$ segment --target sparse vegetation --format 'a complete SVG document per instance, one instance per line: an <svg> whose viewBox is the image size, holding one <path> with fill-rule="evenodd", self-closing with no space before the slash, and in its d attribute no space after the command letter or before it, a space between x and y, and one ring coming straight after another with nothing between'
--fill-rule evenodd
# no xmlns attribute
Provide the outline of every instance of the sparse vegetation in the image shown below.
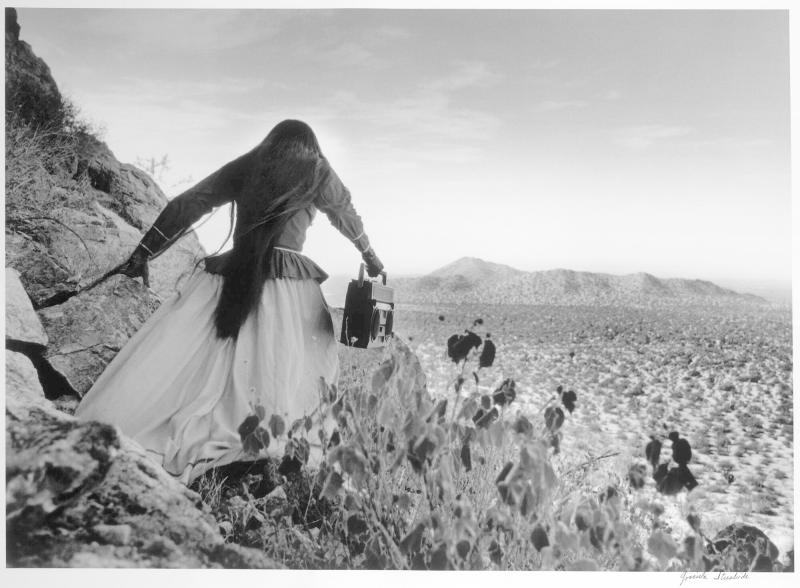
<svg viewBox="0 0 800 588"><path fill-rule="evenodd" d="M88 182L78 168L81 146L86 137L100 135L101 131L83 118L75 105L60 94L43 92L41 85L26 76L16 76L6 82L5 143L6 169L6 203L7 223L23 222L33 216L45 214L53 208L53 203L66 198L68 190L76 187L74 181L78 180L78 187L85 187Z"/></svg>
<svg viewBox="0 0 800 588"><path fill-rule="evenodd" d="M379 359L374 353L344 349L341 387L322 386L326 410L311 423L301 422L275 429L268 414L252 413L264 431L255 438L308 448L302 441L325 423L326 458L320 467L280 468L284 463L266 461L269 474L244 477L232 475L227 497L214 483L201 482L198 488L218 513L229 540L263 548L272 558L298 568L478 569L727 570L766 565L767 544L762 541L714 552L712 537L730 522L728 511L710 508L723 495L735 495L740 489L729 481L732 463L714 460L694 443L700 487L688 493L681 487L677 496L660 496L645 454L646 430L655 431L656 419L636 421L666 394L684 411L708 401L694 389L671 389L681 380L650 363L657 354L660 366L680 365L682 370L708 373L702 362L687 360L686 344L675 354L676 337L667 338L664 329L699 337L701 328L647 323L653 317L645 312L637 319L599 321L570 311L571 321L583 322L583 328L564 329L564 316L515 313L512 325L503 310L482 308L483 322L468 322L478 309L414 309L404 327L429 376L427 391L423 389L413 353L397 342ZM498 357L493 367L480 365L483 339L473 329L491 327ZM687 439L699 433L690 415L668 410L658 416L671 426L679 423ZM644 382L641 401L617 380L635 375ZM607 349L606 379L586 376L598 370L597 344ZM538 327L532 343L520 338L520 321L534 319ZM772 374L767 356L757 356L740 367L748 370L755 361L761 373ZM728 337L746 341L746 327L727 324ZM630 415L611 431L601 426L626 412ZM602 395L612 394L614 410L602 419L597 411L610 407ZM641 465L640 484L628 477L629 466ZM446 344L450 334L466 323L470 330ZM624 357L633 352L640 368L626 365ZM739 519L754 520L751 511L738 513ZM705 361L713 363L714 353L705 353ZM744 409L749 396L738 399Z"/></svg>

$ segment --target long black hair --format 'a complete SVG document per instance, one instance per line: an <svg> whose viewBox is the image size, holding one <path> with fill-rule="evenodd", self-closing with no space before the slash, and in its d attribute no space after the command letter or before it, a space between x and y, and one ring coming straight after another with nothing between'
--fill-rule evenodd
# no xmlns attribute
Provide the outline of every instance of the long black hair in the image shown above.
<svg viewBox="0 0 800 588"><path fill-rule="evenodd" d="M257 309L269 270L269 266L276 239L293 213L310 205L327 174L327 166L314 133L307 124L296 120L285 120L274 127L263 141L250 154L251 168L240 195L236 200L237 216L233 239L233 248L225 265L221 294L215 310L214 318L217 335L221 338L236 338L242 325L250 314Z"/></svg>

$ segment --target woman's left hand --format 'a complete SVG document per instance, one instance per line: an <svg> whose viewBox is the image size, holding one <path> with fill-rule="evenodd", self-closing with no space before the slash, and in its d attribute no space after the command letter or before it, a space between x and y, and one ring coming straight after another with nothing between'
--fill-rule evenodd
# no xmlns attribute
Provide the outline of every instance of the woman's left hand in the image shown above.
<svg viewBox="0 0 800 588"><path fill-rule="evenodd" d="M363 259L366 265L367 273L371 278L377 277L384 270L384 266L372 249L370 249L363 254Z"/></svg>
<svg viewBox="0 0 800 588"><path fill-rule="evenodd" d="M145 286L149 288L149 270L147 262L147 254L141 248L137 248L126 262L120 267L117 272L132 278L141 277Z"/></svg>

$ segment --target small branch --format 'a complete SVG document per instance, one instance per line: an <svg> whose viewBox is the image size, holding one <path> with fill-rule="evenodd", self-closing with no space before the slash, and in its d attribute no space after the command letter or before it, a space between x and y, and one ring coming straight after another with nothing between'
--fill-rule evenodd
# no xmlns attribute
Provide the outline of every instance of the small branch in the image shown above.
<svg viewBox="0 0 800 588"><path fill-rule="evenodd" d="M62 221L53 217L47 216L24 216L19 219L22 220L48 220L56 223L60 225L76 236L83 246L92 262L94 266L98 265L94 261L92 254L83 238L72 228Z"/></svg>
<svg viewBox="0 0 800 588"><path fill-rule="evenodd" d="M383 536L391 556L395 562L397 569L406 569L405 560L394 539L375 513L373 508L367 509L367 511L373 520L373 525L376 526Z"/></svg>
<svg viewBox="0 0 800 588"><path fill-rule="evenodd" d="M589 466L595 463L600 460L605 459L616 456L620 454L619 452L610 452L597 457L595 457L586 462L583 463L568 470L563 474L564 476L574 472L578 470Z"/></svg>

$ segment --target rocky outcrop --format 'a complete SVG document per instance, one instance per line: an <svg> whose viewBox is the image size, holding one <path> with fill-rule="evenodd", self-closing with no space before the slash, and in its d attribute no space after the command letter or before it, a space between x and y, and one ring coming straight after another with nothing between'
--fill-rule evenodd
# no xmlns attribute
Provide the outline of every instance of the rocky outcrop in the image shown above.
<svg viewBox="0 0 800 588"><path fill-rule="evenodd" d="M29 44L20 39L20 27L17 16L17 11L13 8L5 8L5 17L6 21L5 30L6 58L6 89L31 84L36 88L36 95L42 102L60 97L60 92L47 64L35 55Z"/></svg>
<svg viewBox="0 0 800 588"><path fill-rule="evenodd" d="M276 567L262 552L226 544L215 520L196 494L172 478L136 444L122 436L116 428L96 422L82 423L71 417L78 400L119 350L165 298L172 295L203 253L194 235L186 237L151 265L151 292L140 281L117 275L88 290L83 287L125 259L168 200L147 173L117 161L107 146L85 132L64 127L65 106L47 65L20 39L15 10L6 9L6 103L25 146L13 143L5 164L17 171L15 184L6 183L6 426L7 566L65 567ZM53 144L41 143L42 134L28 130L48 123L59 140Z"/></svg>
<svg viewBox="0 0 800 588"><path fill-rule="evenodd" d="M204 508L198 495L173 479L147 456L139 446L123 437L113 427L95 422L81 423L70 417L42 409L30 403L11 400L7 415L7 564L14 567L277 567L262 552L225 544L214 518Z"/></svg>
<svg viewBox="0 0 800 588"><path fill-rule="evenodd" d="M129 164L123 164L118 161L106 144L89 135L83 135L78 146L79 159L76 170L77 174L86 173L92 188L96 190L95 197L97 201L116 213L127 223L138 229L146 229L154 221L164 204L165 198L157 184L143 171Z"/></svg>
<svg viewBox="0 0 800 588"><path fill-rule="evenodd" d="M140 282L124 276L116 275L92 289L71 298L62 304L40 310L39 314L51 341L44 355L52 367L63 376L78 395L83 395L126 342L141 326L157 306L157 301Z"/></svg>
<svg viewBox="0 0 800 588"><path fill-rule="evenodd" d="M144 171L118 161L108 147L85 130L64 130L62 116L68 111L47 66L20 37L14 9L6 12L6 103L19 110L19 119L30 125L55 125L56 145L38 144L32 139L29 151L7 151L7 168L19 164L21 181L8 191L6 227L6 265L11 268L11 296L7 308L9 334L33 322L28 319L32 308L22 306L25 298L38 310L44 326L44 333L23 335L30 340L21 348L16 334L10 348L27 354L34 363L49 399L67 393L82 394L135 330L142 324L162 301L177 292L204 253L195 235L190 233L150 265L152 295L143 291L141 284L120 276L87 291L85 286L125 260L168 201L159 187ZM49 165L50 148L58 155L58 165ZM43 122L42 117L55 117Z"/></svg>
<svg viewBox="0 0 800 588"><path fill-rule="evenodd" d="M125 260L144 234L117 213L123 207L126 215L143 214L138 223L149 228L149 223L166 204L167 200L145 206L140 202L132 201L129 207L118 206L113 210L105 198L98 198L96 190L90 188L82 190L75 186L68 188L55 188L52 193L53 201L45 214L35 213L9 218L6 228L7 264L16 269L25 288L37 308L59 304L73 295L81 288ZM194 234L185 237L151 264L151 286L158 297L164 299L173 295L204 253ZM127 174L136 177L142 172L137 171Z"/></svg>
<svg viewBox="0 0 800 588"><path fill-rule="evenodd" d="M46 346L48 342L48 337L43 327L19 278L19 273L11 268L6 268L6 340L28 345Z"/></svg>
<svg viewBox="0 0 800 588"><path fill-rule="evenodd" d="M11 40L18 40L19 36L20 28L17 17L17 13L15 8L7 7L9 8L5 8L5 27L6 37L10 36Z"/></svg>
<svg viewBox="0 0 800 588"><path fill-rule="evenodd" d="M10 191L8 195L6 232L7 254L6 264L18 270L23 284L36 308L58 304L73 295L79 288L125 260L168 201L161 189L145 172L131 165L120 163L106 145L84 129L58 139L59 166L48 162L26 168L26 182L32 187L28 190ZM71 108L64 101L46 63L36 56L30 46L20 39L16 11L7 9L6 46L6 105L17 109L20 119L32 125L62 125ZM151 275L153 291L162 299L172 295L179 286L181 280L204 253L195 235L190 233L153 264Z"/></svg>

